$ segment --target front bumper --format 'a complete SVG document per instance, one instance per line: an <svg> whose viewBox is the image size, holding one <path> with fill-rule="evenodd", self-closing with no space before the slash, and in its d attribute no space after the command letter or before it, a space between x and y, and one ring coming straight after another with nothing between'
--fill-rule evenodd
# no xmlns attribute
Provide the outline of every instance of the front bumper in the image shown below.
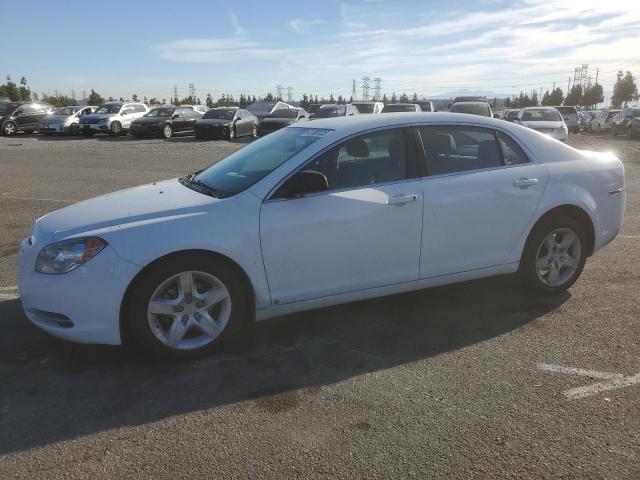
<svg viewBox="0 0 640 480"><path fill-rule="evenodd" d="M127 287L138 272L140 267L121 259L109 245L87 264L68 273L57 275L43 274L35 271L36 256L44 245L29 245L29 239L24 239L20 246L20 273L19 288L22 305L26 316L34 325L55 336L74 342L117 345L121 344L120 326L120 306Z"/></svg>
<svg viewBox="0 0 640 480"><path fill-rule="evenodd" d="M39 124L38 131L42 133L68 133L70 128L63 124Z"/></svg>

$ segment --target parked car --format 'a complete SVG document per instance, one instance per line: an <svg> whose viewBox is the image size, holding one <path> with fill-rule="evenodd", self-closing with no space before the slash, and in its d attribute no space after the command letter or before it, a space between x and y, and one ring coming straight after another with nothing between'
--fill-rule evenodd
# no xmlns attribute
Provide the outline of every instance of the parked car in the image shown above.
<svg viewBox="0 0 640 480"><path fill-rule="evenodd" d="M3 134L8 136L13 135L20 131L28 132L32 132L38 129L40 119L53 112L55 110L50 105L37 102L13 102L9 103L4 103L0 104L0 128Z"/></svg>
<svg viewBox="0 0 640 480"><path fill-rule="evenodd" d="M106 133L115 136L119 136L129 130L132 121L144 115L149 111L147 106L142 103L113 101L115 102L108 102L99 107L93 114L83 116L79 122L80 129L83 135L88 137L98 133Z"/></svg>
<svg viewBox="0 0 640 480"><path fill-rule="evenodd" d="M577 150L516 125L479 115L467 124L456 114L438 113L427 115L387 115L324 119L284 128L247 145L200 172L86 200L39 218L20 245L20 300L28 319L40 328L62 338L85 343L119 344L128 336L152 353L180 358L202 355L240 334L247 323L293 312L496 275L518 273L533 292L556 294L569 288L579 277L588 257L614 239L621 226L625 202L624 171L621 161L613 154Z"/></svg>
<svg viewBox="0 0 640 480"><path fill-rule="evenodd" d="M309 114L302 108L288 108L284 109L276 110L263 119L257 126L257 132L259 136L263 136L284 127L308 120Z"/></svg>
<svg viewBox="0 0 640 480"><path fill-rule="evenodd" d="M362 101L364 102L355 102L351 103L359 112L361 114L377 114L381 113L385 103L379 102L368 102Z"/></svg>
<svg viewBox="0 0 640 480"><path fill-rule="evenodd" d="M183 107L168 106L152 109L143 116L132 121L129 132L130 136L139 137L151 136L158 137L170 138L177 133L193 133L195 122L203 116L200 113L195 111L192 107Z"/></svg>
<svg viewBox="0 0 640 480"><path fill-rule="evenodd" d="M577 109L573 106L557 106L553 107L556 108L563 118L569 132L572 133L578 133L579 129L579 122Z"/></svg>
<svg viewBox="0 0 640 480"><path fill-rule="evenodd" d="M246 111L247 111L254 116L260 121L271 113L276 110L288 108L295 108L290 105L284 102L280 101L274 102L263 101L259 101L251 104L246 107Z"/></svg>
<svg viewBox="0 0 640 480"><path fill-rule="evenodd" d="M194 127L195 137L199 139L216 138L223 138L232 139L237 137L246 136L256 137L258 121L256 117L246 110L236 107L221 107L211 109L200 119L196 121Z"/></svg>
<svg viewBox="0 0 640 480"><path fill-rule="evenodd" d="M631 139L632 138L640 138L640 118L636 117L633 117L629 123L628 129L628 133Z"/></svg>
<svg viewBox="0 0 640 480"><path fill-rule="evenodd" d="M79 134L79 121L81 117L92 113L98 108L95 106L68 106L57 109L52 113L41 118L39 122L38 131L41 133L66 133L74 135Z"/></svg>
<svg viewBox="0 0 640 480"><path fill-rule="evenodd" d="M568 138L568 130L561 115L555 107L528 107L520 110L519 116L517 122L521 125L532 129L556 139L565 142Z"/></svg>
<svg viewBox="0 0 640 480"><path fill-rule="evenodd" d="M413 103L394 103L392 104L386 104L383 109L381 113L387 113L408 112L422 112L420 105Z"/></svg>
<svg viewBox="0 0 640 480"><path fill-rule="evenodd" d="M629 124L633 118L640 118L640 108L636 107L627 107L622 109L619 113L614 116L612 122L612 128L611 132L613 136L617 136L619 134L629 134Z"/></svg>
<svg viewBox="0 0 640 480"><path fill-rule="evenodd" d="M329 118L333 117L348 116L359 115L359 112L357 108L351 104L340 105L336 104L325 104L320 107L316 112L310 115L310 119Z"/></svg>
<svg viewBox="0 0 640 480"><path fill-rule="evenodd" d="M451 108L451 113L463 113L482 116L493 117L492 111L490 105L486 102L455 102Z"/></svg>
<svg viewBox="0 0 640 480"><path fill-rule="evenodd" d="M512 109L508 111L507 111L503 119L509 122L515 122L518 118L520 111L519 109Z"/></svg>
<svg viewBox="0 0 640 480"><path fill-rule="evenodd" d="M417 104L421 106L421 111L426 112L432 112L437 111L432 101L418 101Z"/></svg>
<svg viewBox="0 0 640 480"><path fill-rule="evenodd" d="M198 113L202 115L208 111L210 109L203 105L195 105L183 104L182 107L189 107L191 108Z"/></svg>
<svg viewBox="0 0 640 480"><path fill-rule="evenodd" d="M580 130L585 131L590 131L590 125L591 119L593 119L597 112L591 111L585 111L583 112L579 112L579 126Z"/></svg>
<svg viewBox="0 0 640 480"><path fill-rule="evenodd" d="M598 133L598 134L605 131L611 131L613 123L613 117L621 111L618 109L606 109L598 112L596 116L591 120L590 125L590 131Z"/></svg>

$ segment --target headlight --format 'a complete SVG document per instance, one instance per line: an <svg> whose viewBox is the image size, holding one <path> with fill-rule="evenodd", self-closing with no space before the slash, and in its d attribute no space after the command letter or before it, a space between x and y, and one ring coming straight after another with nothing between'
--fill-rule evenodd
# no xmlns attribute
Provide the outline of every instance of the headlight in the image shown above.
<svg viewBox="0 0 640 480"><path fill-rule="evenodd" d="M38 256L36 264L36 271L41 273L52 274L60 274L69 272L77 268L90 260L98 254L107 244L103 239L92 237L68 240L48 245L41 250Z"/></svg>
<svg viewBox="0 0 640 480"><path fill-rule="evenodd" d="M99 123L105 123L109 121L109 118L101 118L99 121Z"/></svg>

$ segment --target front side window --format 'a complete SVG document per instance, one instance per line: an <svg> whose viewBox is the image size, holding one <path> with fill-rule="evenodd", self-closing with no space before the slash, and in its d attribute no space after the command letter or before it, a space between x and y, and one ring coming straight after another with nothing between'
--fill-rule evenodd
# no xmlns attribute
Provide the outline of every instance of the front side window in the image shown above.
<svg viewBox="0 0 640 480"><path fill-rule="evenodd" d="M310 170L322 173L327 179L329 190L354 188L381 183L398 181L417 177L417 171L409 157L406 146L405 133L402 129L395 129L353 138L319 156L306 166L304 170Z"/></svg>
<svg viewBox="0 0 640 480"><path fill-rule="evenodd" d="M119 113L122 106L123 105L117 104L112 104L110 105L106 104L101 106L97 109L95 113L98 114L117 114Z"/></svg>
<svg viewBox="0 0 640 480"><path fill-rule="evenodd" d="M456 126L430 126L420 127L419 130L428 164L428 174L433 175L455 173L473 170L495 168L503 165L503 155L493 130L478 127Z"/></svg>
<svg viewBox="0 0 640 480"><path fill-rule="evenodd" d="M212 109L207 112L203 117L205 119L215 119L226 120L230 121L234 118L235 110L229 109Z"/></svg>
<svg viewBox="0 0 640 480"><path fill-rule="evenodd" d="M306 128L288 128L279 130L240 149L196 175L194 179L215 190L217 196L222 197L230 196L240 192L253 185L288 160L331 131L326 129Z"/></svg>

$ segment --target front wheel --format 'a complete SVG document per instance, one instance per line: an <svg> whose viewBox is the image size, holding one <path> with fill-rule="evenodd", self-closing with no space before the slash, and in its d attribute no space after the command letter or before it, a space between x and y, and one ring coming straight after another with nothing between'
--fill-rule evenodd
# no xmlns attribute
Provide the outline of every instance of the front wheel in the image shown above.
<svg viewBox="0 0 640 480"><path fill-rule="evenodd" d="M3 129L3 133L8 136L14 135L17 131L17 127L15 123L10 121L4 124Z"/></svg>
<svg viewBox="0 0 640 480"><path fill-rule="evenodd" d="M127 314L133 335L146 350L155 355L177 358L197 358L212 351L220 344L237 337L249 318L248 306L252 304L249 300L247 290L238 273L228 265L214 258L198 255L188 255L170 259L152 268L139 279L132 290Z"/></svg>
<svg viewBox="0 0 640 480"><path fill-rule="evenodd" d="M163 129L163 134L164 138L168 139L172 137L173 133L172 127L169 125L165 125Z"/></svg>
<svg viewBox="0 0 640 480"><path fill-rule="evenodd" d="M110 135L115 136L120 136L122 133L122 126L119 122L115 121L114 123L113 121L110 127Z"/></svg>
<svg viewBox="0 0 640 480"><path fill-rule="evenodd" d="M253 138L257 138L258 137L257 126L255 125L253 125L251 133L251 137Z"/></svg>
<svg viewBox="0 0 640 480"><path fill-rule="evenodd" d="M74 123L70 125L69 129L69 133L72 135L78 135L79 133L79 125L76 123Z"/></svg>
<svg viewBox="0 0 640 480"><path fill-rule="evenodd" d="M585 230L580 223L569 217L557 216L549 219L537 226L530 236L525 247L521 261L520 274L528 285L543 294L555 294L567 289L575 282L582 272L588 253L588 242Z"/></svg>
<svg viewBox="0 0 640 480"><path fill-rule="evenodd" d="M229 127L228 138L230 140L234 139L236 135L236 133L234 127Z"/></svg>

